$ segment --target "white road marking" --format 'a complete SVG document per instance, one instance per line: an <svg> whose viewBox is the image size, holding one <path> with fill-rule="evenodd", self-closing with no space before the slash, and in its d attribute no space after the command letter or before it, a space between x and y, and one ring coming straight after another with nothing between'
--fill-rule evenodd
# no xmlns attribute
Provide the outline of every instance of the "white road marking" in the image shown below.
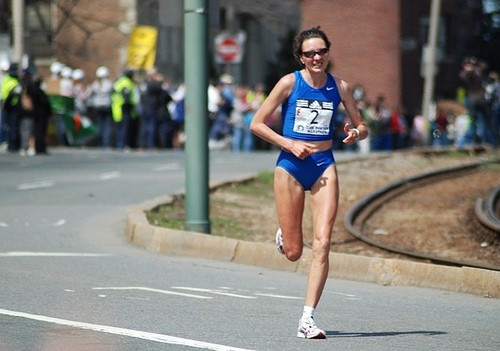
<svg viewBox="0 0 500 351"><path fill-rule="evenodd" d="M42 181L44 180L41 181L29 183L26 183L18 185L17 188L19 190L31 190L35 189L51 187L55 185L56 184L52 181Z"/></svg>
<svg viewBox="0 0 500 351"><path fill-rule="evenodd" d="M102 325L80 322L63 319L44 316L2 309L0 309L0 314L44 322L76 328L123 336L127 336L145 340L168 344L185 346L214 351L252 351L254 350L245 349L222 345L166 335L135 330Z"/></svg>
<svg viewBox="0 0 500 351"><path fill-rule="evenodd" d="M188 297L202 299L212 299L212 297L183 293L165 290L151 288L145 287L94 287L93 290L138 290L165 294L174 295Z"/></svg>
<svg viewBox="0 0 500 351"><path fill-rule="evenodd" d="M48 221L44 219L44 220L41 221L43 222L37 225L40 226L49 225L57 227L58 226L62 226L68 222L64 219L60 219L57 221L56 222L47 224ZM0 220L0 228L8 228L9 226L9 224L5 222L1 222ZM32 225L28 222L25 222L24 224L25 226L29 226Z"/></svg>
<svg viewBox="0 0 500 351"><path fill-rule="evenodd" d="M286 295L282 295L267 293L262 293L254 292L253 295L265 297L279 298L284 299L303 299L303 297L291 296ZM220 289L227 290L232 290L234 291L236 289L229 287L222 286L218 288ZM238 289L237 291L244 291L249 293L253 293L251 291ZM272 290L276 290L276 288L265 288L263 289Z"/></svg>
<svg viewBox="0 0 500 351"><path fill-rule="evenodd" d="M66 220L65 219L61 219L59 220L52 225L57 226L61 226L65 224L66 222Z"/></svg>
<svg viewBox="0 0 500 351"><path fill-rule="evenodd" d="M121 173L117 171L113 171L115 172L109 172L100 174L99 179L102 180L108 180L117 178L121 177Z"/></svg>
<svg viewBox="0 0 500 351"><path fill-rule="evenodd" d="M349 299L351 299L355 300L360 299L357 295L350 294L338 292L329 291L325 291L325 293L329 293L346 297Z"/></svg>
<svg viewBox="0 0 500 351"><path fill-rule="evenodd" d="M168 164L161 165L153 168L154 171L169 171L182 169L178 163L166 163Z"/></svg>
<svg viewBox="0 0 500 351"><path fill-rule="evenodd" d="M204 292L220 295L235 297L239 298L250 299L256 299L256 297L252 296L248 296L230 293L217 290L199 288L185 287L171 287L174 289L179 289L191 291Z"/></svg>
<svg viewBox="0 0 500 351"><path fill-rule="evenodd" d="M285 299L303 299L303 297L288 296L284 295L271 294L263 293L256 293L254 294L258 296L269 297Z"/></svg>
<svg viewBox="0 0 500 351"><path fill-rule="evenodd" d="M14 251L8 252L0 253L0 257L96 257L111 256L111 254L106 254L84 253L76 253L54 252L30 252Z"/></svg>

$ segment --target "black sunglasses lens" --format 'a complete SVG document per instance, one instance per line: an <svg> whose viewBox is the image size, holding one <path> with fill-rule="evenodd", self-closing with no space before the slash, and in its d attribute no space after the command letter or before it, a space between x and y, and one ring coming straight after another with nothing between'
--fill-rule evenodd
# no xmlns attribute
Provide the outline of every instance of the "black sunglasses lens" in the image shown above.
<svg viewBox="0 0 500 351"><path fill-rule="evenodd" d="M326 48L324 48L317 51L309 51L303 52L303 55L308 58L312 58L317 54L321 56L325 55L328 51L328 49Z"/></svg>

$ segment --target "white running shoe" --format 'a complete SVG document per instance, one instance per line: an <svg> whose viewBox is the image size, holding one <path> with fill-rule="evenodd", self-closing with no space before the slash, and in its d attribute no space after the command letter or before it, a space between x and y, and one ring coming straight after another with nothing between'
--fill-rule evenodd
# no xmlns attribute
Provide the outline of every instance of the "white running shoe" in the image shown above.
<svg viewBox="0 0 500 351"><path fill-rule="evenodd" d="M278 228L275 239L276 247L277 251L281 254L284 255L285 253L283 247L283 243L282 232L281 228Z"/></svg>
<svg viewBox="0 0 500 351"><path fill-rule="evenodd" d="M312 339L326 339L326 333L322 330L317 327L313 318L309 317L307 318L301 318L299 322L297 333L297 337L301 338Z"/></svg>

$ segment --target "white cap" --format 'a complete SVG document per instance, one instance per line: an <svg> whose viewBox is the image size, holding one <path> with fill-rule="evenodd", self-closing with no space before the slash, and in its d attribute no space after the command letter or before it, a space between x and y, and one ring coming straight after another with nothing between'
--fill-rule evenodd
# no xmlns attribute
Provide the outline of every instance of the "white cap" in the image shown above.
<svg viewBox="0 0 500 351"><path fill-rule="evenodd" d="M71 68L66 66L67 67L63 67L61 71L61 74L63 78L71 78L72 74L72 72L73 72Z"/></svg>
<svg viewBox="0 0 500 351"><path fill-rule="evenodd" d="M220 78L220 82L222 82L224 84L233 84L234 80L232 76L230 74L224 73Z"/></svg>
<svg viewBox="0 0 500 351"><path fill-rule="evenodd" d="M59 74L64 66L59 62L55 61L57 62L53 62L50 66L50 72L53 74Z"/></svg>
<svg viewBox="0 0 500 351"><path fill-rule="evenodd" d="M2 58L0 61L0 70L5 71L7 71L9 68L10 64L8 59L6 58Z"/></svg>
<svg viewBox="0 0 500 351"><path fill-rule="evenodd" d="M104 66L99 66L96 71L96 75L98 78L102 78L107 77L109 76L109 72L108 68Z"/></svg>
<svg viewBox="0 0 500 351"><path fill-rule="evenodd" d="M72 78L75 80L79 80L83 79L85 75L83 70L78 68L79 69L75 69L72 73Z"/></svg>

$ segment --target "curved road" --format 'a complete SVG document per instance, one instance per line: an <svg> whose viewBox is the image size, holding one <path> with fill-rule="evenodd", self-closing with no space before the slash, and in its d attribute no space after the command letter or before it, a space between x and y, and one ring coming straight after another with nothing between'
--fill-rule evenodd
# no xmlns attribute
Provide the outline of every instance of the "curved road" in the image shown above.
<svg viewBox="0 0 500 351"><path fill-rule="evenodd" d="M181 191L184 187L184 152L168 152L126 153L86 149L53 149L50 156L29 158L0 153L0 351L127 350L370 350L498 350L499 300L411 287L389 287L329 279L317 316L318 324L327 330L328 339L324 341L297 340L295 330L302 304L306 277L300 275L225 262L157 255L131 246L124 234L124 220L127 209L152 198ZM273 169L276 153L237 154L220 152L211 154L210 181L225 180ZM349 154L338 154L337 159L348 158Z"/></svg>

